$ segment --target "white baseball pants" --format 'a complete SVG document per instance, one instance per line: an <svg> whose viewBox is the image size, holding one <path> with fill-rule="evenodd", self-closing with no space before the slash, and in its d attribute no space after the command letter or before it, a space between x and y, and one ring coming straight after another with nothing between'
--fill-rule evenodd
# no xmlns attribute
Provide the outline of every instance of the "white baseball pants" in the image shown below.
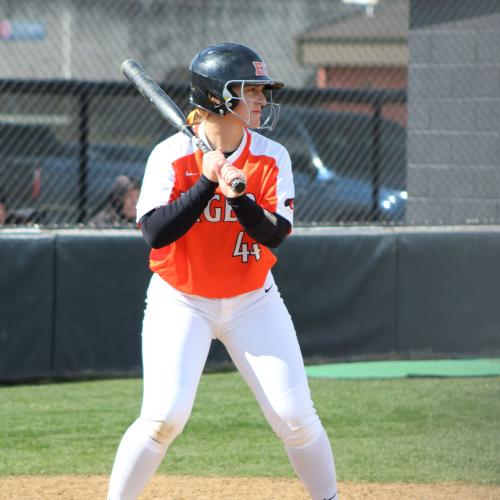
<svg viewBox="0 0 500 500"><path fill-rule="evenodd" d="M314 408L310 395L302 357L292 321L270 272L266 284L260 289L228 299L210 299L181 293L154 274L149 287L143 327L143 364L144 390L141 414L124 436L117 453L110 482L109 500L136 498L159 466L170 444L182 431L191 413L197 389L213 338L217 338L224 344L233 362L253 392L263 412L274 431L283 442L292 466L314 500L337 499L334 461L329 441Z"/></svg>

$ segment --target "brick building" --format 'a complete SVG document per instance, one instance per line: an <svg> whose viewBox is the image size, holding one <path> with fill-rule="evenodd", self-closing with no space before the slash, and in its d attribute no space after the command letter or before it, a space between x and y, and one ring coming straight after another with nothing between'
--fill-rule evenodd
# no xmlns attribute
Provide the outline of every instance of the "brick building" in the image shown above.
<svg viewBox="0 0 500 500"><path fill-rule="evenodd" d="M409 5L409 0L389 0L378 5L371 11L358 11L339 16L327 24L303 33L297 40L298 59L305 65L315 68L317 87L348 88L406 89L407 85ZM383 113L384 117L406 124L406 111L403 105L384 106ZM370 113L370 107L349 104L344 106L336 105L336 109Z"/></svg>

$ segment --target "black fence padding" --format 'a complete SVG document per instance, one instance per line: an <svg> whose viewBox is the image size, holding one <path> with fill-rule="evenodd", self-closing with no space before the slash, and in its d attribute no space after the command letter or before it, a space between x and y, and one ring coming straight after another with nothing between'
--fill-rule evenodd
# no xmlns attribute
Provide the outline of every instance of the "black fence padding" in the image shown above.
<svg viewBox="0 0 500 500"><path fill-rule="evenodd" d="M40 237L8 235L0 237L0 380L6 381L47 376L51 371L53 341L52 337L53 321L54 277L54 253L53 238L49 236Z"/></svg>
<svg viewBox="0 0 500 500"><path fill-rule="evenodd" d="M421 231L403 232L399 235L399 336L398 350L402 353L411 353L422 356L444 355L492 355L500 353L500 227L487 228L436 232Z"/></svg>
<svg viewBox="0 0 500 500"><path fill-rule="evenodd" d="M328 360L488 356L500 355L500 227L485 228L423 229L413 228L299 228L276 252L279 258L273 273L293 319L306 361ZM148 268L148 249L138 231L77 231L73 230L14 235L0 231L0 381L16 381L32 378L74 378L115 375L141 375L140 341L145 296L151 273ZM207 363L228 362L227 354L220 342L214 342Z"/></svg>
<svg viewBox="0 0 500 500"><path fill-rule="evenodd" d="M56 287L58 291L54 334L55 338L54 371L55 376L86 372L105 373L138 372L141 364L140 349L140 336L145 295L150 276L147 266L148 249L140 235L130 235L126 233L95 232L88 234L59 234L56 240L56 260L57 264Z"/></svg>
<svg viewBox="0 0 500 500"><path fill-rule="evenodd" d="M389 232L380 232L375 229L362 233L356 230L336 230L320 229L316 230L298 229L277 252L279 261L274 270L274 274L293 319L304 356L332 358L361 357L392 354L396 348L396 277L396 236Z"/></svg>

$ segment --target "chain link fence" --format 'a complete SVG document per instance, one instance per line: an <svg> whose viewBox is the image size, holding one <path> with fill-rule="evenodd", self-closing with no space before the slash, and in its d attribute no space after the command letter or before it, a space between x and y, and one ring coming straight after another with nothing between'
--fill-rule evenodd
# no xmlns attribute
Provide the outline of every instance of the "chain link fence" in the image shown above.
<svg viewBox="0 0 500 500"><path fill-rule="evenodd" d="M443 2L438 26L421 20L422 0L369 0L362 4L345 0L253 0L44 0L0 0L0 200L7 209L7 224L67 227L95 225L95 216L111 201L119 175L141 180L149 152L156 143L174 132L151 106L121 77L120 63L127 58L136 58L186 112L190 109L188 65L195 54L208 45L224 41L237 41L251 46L265 58L271 75L288 83L274 98L282 104L277 128L266 134L286 146L292 158L296 188L295 217L297 225L464 223L500 223L500 189L491 184L495 176L500 185L499 118L490 111L500 107L500 86L488 88L479 79L465 95L442 85L443 74L454 64L457 72L463 67L485 77L500 77L498 12L492 9L480 18L489 20L489 27L478 25L476 14L457 18L457 3ZM469 104L469 122L453 108L458 104ZM457 134L471 146L460 150ZM128 225L123 217L111 224ZM474 47L472 56L466 52L469 45Z"/></svg>

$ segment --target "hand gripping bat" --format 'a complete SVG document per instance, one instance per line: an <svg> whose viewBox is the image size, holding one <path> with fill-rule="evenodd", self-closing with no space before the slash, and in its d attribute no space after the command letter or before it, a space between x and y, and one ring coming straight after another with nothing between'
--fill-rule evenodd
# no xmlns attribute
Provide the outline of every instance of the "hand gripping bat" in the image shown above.
<svg viewBox="0 0 500 500"><path fill-rule="evenodd" d="M190 125L186 122L186 118L183 113L173 100L168 96L138 62L132 59L126 59L121 66L121 70L123 74L143 96L147 98L150 102L159 112L165 120L177 129L189 137L196 146L204 153L211 151L208 145L203 142L195 133ZM244 180L237 178L232 181L231 186L232 190L237 193L243 192L246 188L246 184Z"/></svg>

